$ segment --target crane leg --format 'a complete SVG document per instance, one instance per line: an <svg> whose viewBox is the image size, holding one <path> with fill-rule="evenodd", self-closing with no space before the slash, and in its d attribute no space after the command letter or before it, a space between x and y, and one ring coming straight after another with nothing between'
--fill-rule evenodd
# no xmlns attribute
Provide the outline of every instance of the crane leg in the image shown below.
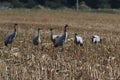
<svg viewBox="0 0 120 80"><path fill-rule="evenodd" d="M64 51L64 47L62 45L62 51L61 49L62 53Z"/></svg>
<svg viewBox="0 0 120 80"><path fill-rule="evenodd" d="M12 48L12 44L10 44L9 49L10 51Z"/></svg>
<svg viewBox="0 0 120 80"><path fill-rule="evenodd" d="M64 50L63 46L61 46L59 50L61 51L59 52L63 52Z"/></svg>

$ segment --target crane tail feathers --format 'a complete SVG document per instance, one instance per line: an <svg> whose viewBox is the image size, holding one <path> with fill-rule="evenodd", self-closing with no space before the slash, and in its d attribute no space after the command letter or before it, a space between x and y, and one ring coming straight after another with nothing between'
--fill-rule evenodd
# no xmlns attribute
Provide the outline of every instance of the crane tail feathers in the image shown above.
<svg viewBox="0 0 120 80"><path fill-rule="evenodd" d="M6 44L4 45L8 47L7 43L3 43Z"/></svg>
<svg viewBox="0 0 120 80"><path fill-rule="evenodd" d="M83 44L80 44L80 46L83 46Z"/></svg>
<svg viewBox="0 0 120 80"><path fill-rule="evenodd" d="M102 39L100 39L100 43L102 43Z"/></svg>
<svg viewBox="0 0 120 80"><path fill-rule="evenodd" d="M58 45L54 45L54 47L58 47Z"/></svg>

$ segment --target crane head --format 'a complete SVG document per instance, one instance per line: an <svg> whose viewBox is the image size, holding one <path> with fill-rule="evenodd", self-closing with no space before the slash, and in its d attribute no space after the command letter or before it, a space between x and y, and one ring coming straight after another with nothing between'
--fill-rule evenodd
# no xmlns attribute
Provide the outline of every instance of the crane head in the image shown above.
<svg viewBox="0 0 120 80"><path fill-rule="evenodd" d="M65 27L68 27L68 24L66 24Z"/></svg>
<svg viewBox="0 0 120 80"><path fill-rule="evenodd" d="M74 34L77 35L77 33Z"/></svg>
<svg viewBox="0 0 120 80"><path fill-rule="evenodd" d="M15 23L15 27L16 26L19 24Z"/></svg>
<svg viewBox="0 0 120 80"><path fill-rule="evenodd" d="M95 38L94 34L91 38Z"/></svg>
<svg viewBox="0 0 120 80"><path fill-rule="evenodd" d="M38 28L38 30L41 30L41 28Z"/></svg>
<svg viewBox="0 0 120 80"><path fill-rule="evenodd" d="M50 32L51 31L54 29L50 28Z"/></svg>

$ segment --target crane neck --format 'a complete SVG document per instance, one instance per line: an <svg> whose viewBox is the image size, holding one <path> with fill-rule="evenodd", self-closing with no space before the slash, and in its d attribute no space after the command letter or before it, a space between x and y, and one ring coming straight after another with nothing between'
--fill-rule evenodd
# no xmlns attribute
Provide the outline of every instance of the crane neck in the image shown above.
<svg viewBox="0 0 120 80"><path fill-rule="evenodd" d="M67 32L67 27L68 27L67 23L64 27L64 32Z"/></svg>
<svg viewBox="0 0 120 80"><path fill-rule="evenodd" d="M16 24L14 27L14 32L16 32Z"/></svg>
<svg viewBox="0 0 120 80"><path fill-rule="evenodd" d="M67 27L65 27L64 30L64 32L67 32L67 28L66 30Z"/></svg>
<svg viewBox="0 0 120 80"><path fill-rule="evenodd" d="M40 30L38 30L38 36L40 36Z"/></svg>
<svg viewBox="0 0 120 80"><path fill-rule="evenodd" d="M52 41L53 41L53 32L54 31L50 30L51 34L50 36Z"/></svg>
<svg viewBox="0 0 120 80"><path fill-rule="evenodd" d="M75 32L74 36L76 40L77 37L77 34Z"/></svg>
<svg viewBox="0 0 120 80"><path fill-rule="evenodd" d="M51 33L51 37L53 35L53 31L51 30L50 29Z"/></svg>

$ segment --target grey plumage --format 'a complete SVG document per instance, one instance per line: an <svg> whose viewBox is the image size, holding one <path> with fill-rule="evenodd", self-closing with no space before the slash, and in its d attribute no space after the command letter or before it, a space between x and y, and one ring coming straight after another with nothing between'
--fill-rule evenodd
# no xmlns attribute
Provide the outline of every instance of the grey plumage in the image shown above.
<svg viewBox="0 0 120 80"><path fill-rule="evenodd" d="M63 46L63 45L66 41L67 37L67 29L66 28L68 27L67 23L64 27L64 33L58 37L55 38L55 42L54 47Z"/></svg>
<svg viewBox="0 0 120 80"><path fill-rule="evenodd" d="M16 33L16 28L17 24L15 24L14 27L14 32L5 36L4 41L5 46L8 46L8 44L12 44L12 43L14 40L16 36L17 32Z"/></svg>
<svg viewBox="0 0 120 80"><path fill-rule="evenodd" d="M53 34L53 30L54 29L50 28L51 33L50 37L52 42L53 42L53 45L55 43L55 39L60 36L62 35L55 35Z"/></svg>
<svg viewBox="0 0 120 80"><path fill-rule="evenodd" d="M37 44L41 43L40 34L40 28L38 28L37 35L33 37L33 44L35 45L39 45Z"/></svg>
<svg viewBox="0 0 120 80"><path fill-rule="evenodd" d="M78 36L76 32L74 38L74 43L77 45L83 46L83 41L82 37Z"/></svg>

